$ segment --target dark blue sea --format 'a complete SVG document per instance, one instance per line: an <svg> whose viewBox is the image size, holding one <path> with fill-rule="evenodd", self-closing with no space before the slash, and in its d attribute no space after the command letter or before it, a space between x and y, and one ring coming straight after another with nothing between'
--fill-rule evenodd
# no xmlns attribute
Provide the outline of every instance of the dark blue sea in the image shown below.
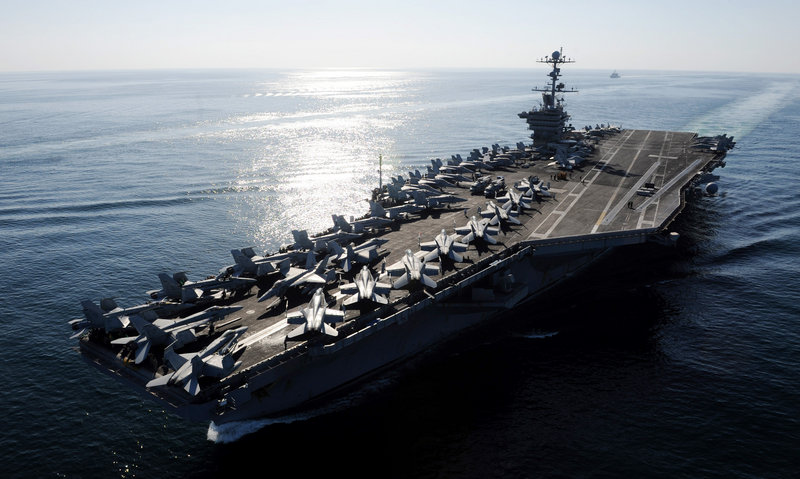
<svg viewBox="0 0 800 479"><path fill-rule="evenodd" d="M233 262L229 250L249 246L267 253L290 241L290 229L320 231L331 226L330 214L361 215L367 211L365 199L378 182L378 157L382 154L384 175L395 175L478 147L529 141L526 125L516 114L540 102L530 88L546 83L546 70L406 71L363 70L265 71L246 70L19 73L0 75L0 266L2 270L0 368L0 477L129 478L262 476L423 477L665 477L797 478L800 455L800 76L633 70L611 80L608 72L563 68L563 81L580 92L566 95L573 125L609 123L624 127L734 134L737 144L719 174L720 195L693 200L672 227L682 235L674 250L650 244L617 251L530 306L375 378L345 396L306 414L221 428L180 420L91 366L76 351L67 321L81 316L80 300L112 297L124 307L144 302L146 290L159 288L158 272L186 271L191 280L202 278Z"/></svg>

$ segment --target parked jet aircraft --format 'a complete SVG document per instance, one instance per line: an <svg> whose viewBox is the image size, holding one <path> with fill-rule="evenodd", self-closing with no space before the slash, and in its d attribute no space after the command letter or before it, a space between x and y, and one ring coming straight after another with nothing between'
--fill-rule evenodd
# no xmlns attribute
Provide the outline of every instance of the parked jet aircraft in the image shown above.
<svg viewBox="0 0 800 479"><path fill-rule="evenodd" d="M388 304L388 300L385 295L391 291L392 286L388 284L379 282L372 275L367 266L363 266L353 282L341 285L339 289L341 293L353 295L343 301L343 304L347 306L354 304L360 301L370 301L374 303Z"/></svg>
<svg viewBox="0 0 800 479"><path fill-rule="evenodd" d="M156 319L151 322L137 315L131 316L130 321L138 332L139 336L124 337L112 340L110 344L122 345L134 342L137 346L135 357L135 364L140 364L145 358L153 345L165 345L173 344L174 348L179 348L196 340L195 331L241 309L241 306L212 306L205 310L178 320L162 319Z"/></svg>
<svg viewBox="0 0 800 479"><path fill-rule="evenodd" d="M112 298L103 298L99 307L90 300L85 300L81 302L84 318L74 319L68 322L74 330L79 331L73 335L72 339L79 337L91 329L98 329L110 332L126 328L130 325L130 316L148 313L146 312L170 314L190 306L186 304L167 300L150 302L137 306L126 308L120 308Z"/></svg>
<svg viewBox="0 0 800 479"><path fill-rule="evenodd" d="M370 217L358 220L355 220L351 217L350 221L347 221L342 215L332 215L334 223L334 227L348 233L360 233L364 232L366 228L371 228L387 226L393 223L393 221L384 217Z"/></svg>
<svg viewBox="0 0 800 479"><path fill-rule="evenodd" d="M290 268L286 273L285 278L275 282L272 287L259 297L258 302L264 301L272 297L278 296L283 297L290 287L300 286L304 284L319 284L323 285L335 278L335 271L327 269L329 261L329 255L327 255L319 262L315 264L315 257L313 251L308 251L305 268Z"/></svg>
<svg viewBox="0 0 800 479"><path fill-rule="evenodd" d="M354 233L343 231L338 231L331 233L310 238L305 230L292 230L292 234L295 242L291 247L296 250L312 250L316 252L326 252L328 247L328 242L335 241L341 243L353 241L361 237L361 233Z"/></svg>
<svg viewBox="0 0 800 479"><path fill-rule="evenodd" d="M215 290L228 290L232 291L241 290L247 290L256 283L256 279L230 276L223 274L208 279L197 281L190 281L184 272L177 272L171 277L165 273L161 273L158 275L162 285L162 289L149 291L146 293L152 298L158 300L165 298L186 302L192 302Z"/></svg>
<svg viewBox="0 0 800 479"><path fill-rule="evenodd" d="M300 252L291 251L286 253L278 253L267 256L256 255L252 248L235 249L230 251L236 263L222 270L236 277L246 274L252 275L258 277L287 269L300 258L305 258L305 254Z"/></svg>
<svg viewBox="0 0 800 479"><path fill-rule="evenodd" d="M539 195L549 197L553 195L549 191L549 183L545 185L535 176L529 176L528 178L520 181L516 187L518 189L522 191L524 197L528 197L535 198Z"/></svg>
<svg viewBox="0 0 800 479"><path fill-rule="evenodd" d="M487 204L487 209L481 212L481 215L489 220L488 224L492 226L497 225L509 224L510 223L518 225L522 223L515 217L517 214L510 211L512 204L511 202L506 203L507 207L501 207L492 201L488 201Z"/></svg>
<svg viewBox="0 0 800 479"><path fill-rule="evenodd" d="M458 234L448 235L443 228L440 234L435 237L434 241L420 243L420 249L431 252L425 256L425 261L430 261L439 258L448 258L456 262L462 262L463 258L460 254L468 249L468 245L457 241Z"/></svg>
<svg viewBox="0 0 800 479"><path fill-rule="evenodd" d="M386 241L376 238L354 248L354 247L348 244L344 249L335 242L329 243L329 249L332 253L330 261L339 263L341 268L345 273L349 272L356 263L368 264L379 257L378 245Z"/></svg>
<svg viewBox="0 0 800 479"><path fill-rule="evenodd" d="M552 162L548 163L548 166L556 166L561 169L571 170L580 165L585 159L584 157L578 154L569 155L563 147L557 150Z"/></svg>
<svg viewBox="0 0 800 479"><path fill-rule="evenodd" d="M308 306L298 311L288 313L286 317L287 323L300 325L288 334L286 339L295 341L305 339L308 335L321 333L331 336L339 335L335 328L331 327L328 323L334 323L344 321L344 312L340 310L328 308L322 288L318 288L315 292Z"/></svg>
<svg viewBox="0 0 800 479"><path fill-rule="evenodd" d="M515 208L518 214L524 209L532 209L531 205L524 196L524 195L512 189L504 196L496 198L499 202L503 202L501 207L509 211Z"/></svg>
<svg viewBox="0 0 800 479"><path fill-rule="evenodd" d="M390 276L399 276L399 278L391 284L394 289L399 289L405 287L411 283L421 283L432 288L436 288L437 284L429 275L439 273L439 268L435 266L427 264L408 249L405 255L401 261L386 268L386 273Z"/></svg>
<svg viewBox="0 0 800 479"><path fill-rule="evenodd" d="M376 202L370 201L370 215L373 217L380 217L392 219L395 219L404 214L408 215L422 212L426 207L414 204L405 204L398 206L385 208Z"/></svg>
<svg viewBox="0 0 800 479"><path fill-rule="evenodd" d="M199 352L187 354L178 354L170 347L166 348L164 355L166 362L173 368L174 372L156 378L146 383L148 388L180 384L189 394L196 395L200 392L199 379L204 376L213 377L225 377L242 363L235 361L234 356L238 351L237 344L239 338L247 331L247 327L240 327L235 329L227 330Z"/></svg>
<svg viewBox="0 0 800 479"><path fill-rule="evenodd" d="M427 195L424 193L419 191L415 191L411 193L415 205L424 207L425 208L439 208L449 206L447 205L465 201L467 199L452 195L445 194L431 195Z"/></svg>
<svg viewBox="0 0 800 479"><path fill-rule="evenodd" d="M469 222L464 227L456 227L455 230L458 234L462 235L461 242L470 243L477 239L481 239L490 244L496 244L497 240L493 236L499 234L499 229L489 226L489 220L485 219L477 220L475 216L472 216Z"/></svg>

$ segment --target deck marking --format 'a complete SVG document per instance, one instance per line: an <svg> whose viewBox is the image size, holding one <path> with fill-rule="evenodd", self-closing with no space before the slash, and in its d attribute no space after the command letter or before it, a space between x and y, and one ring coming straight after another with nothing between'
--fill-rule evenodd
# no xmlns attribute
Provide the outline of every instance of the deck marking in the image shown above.
<svg viewBox="0 0 800 479"><path fill-rule="evenodd" d="M645 139L641 142L641 146L636 153L628 167L623 178L621 178L611 197L603 210L603 212L598 219L591 231L591 233L596 233L603 220L607 214L609 208L616 198L624 182L636 161L643 150L648 138L651 135L652 131L648 131Z"/></svg>
<svg viewBox="0 0 800 479"><path fill-rule="evenodd" d="M652 196L636 209L644 209L653 202L658 200L662 194L672 187L676 183L681 180L686 176L691 173L700 171L696 168L703 162L708 160L704 158L700 158L691 164L677 175Z"/></svg>
<svg viewBox="0 0 800 479"><path fill-rule="evenodd" d="M239 344L243 346L248 346L255 343L260 341L267 337L284 328L288 326L288 322L284 318L271 326L264 329L253 335L242 340Z"/></svg>
<svg viewBox="0 0 800 479"><path fill-rule="evenodd" d="M638 189L650 178L654 171L656 169L661 165L660 161L656 161L639 180L620 200L609 213L608 215L601 215L601 220L598 220L604 225L608 225L613 221L620 211L637 192Z"/></svg>
<svg viewBox="0 0 800 479"><path fill-rule="evenodd" d="M564 210L560 211L555 209L548 214L533 231L528 238L547 238L560 223L561 221L572 208L580 199L589 186L597 179L604 168L608 165L610 160L621 150L621 146L632 137L634 131L627 131L616 143L597 163L590 171L595 173L592 177L587 176L584 180L585 183L577 183L572 189L571 193L567 195L568 199L579 187L581 192L575 193L575 199ZM544 234L535 232L554 215L558 216L553 222L549 229Z"/></svg>

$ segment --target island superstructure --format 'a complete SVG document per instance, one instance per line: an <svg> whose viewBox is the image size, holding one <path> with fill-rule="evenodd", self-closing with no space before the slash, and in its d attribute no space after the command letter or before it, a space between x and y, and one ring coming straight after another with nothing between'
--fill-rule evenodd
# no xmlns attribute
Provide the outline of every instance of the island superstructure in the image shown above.
<svg viewBox="0 0 800 479"><path fill-rule="evenodd" d="M532 132L531 137L536 145L560 139L572 128L566 123L570 117L564 109L564 93L578 92L573 89L566 90L564 83L559 81L561 74L561 65L574 62L574 60L564 57L561 50L556 50L551 55L538 60L536 62L552 65L552 69L548 75L550 79L549 84L542 88L533 88L532 91L542 92L542 103L538 108L534 107L530 111L519 113L520 118L525 118Z"/></svg>
<svg viewBox="0 0 800 479"><path fill-rule="evenodd" d="M433 159L425 171L392 178L375 191L367 215L355 221L334 215L331 229L315 235L293 230L294 243L273 254L258 254L249 247L231 250L235 262L205 280L192 281L183 274L160 274L162 289L150 291L148 303L122 309L111 300L83 301L85 318L71 321L81 352L90 362L185 418L219 424L281 414L308 406L408 357L414 356L524 304L533 306L550 288L614 248L652 241L670 245L676 236L668 228L687 202L695 198L704 174L721 165L734 142L728 136L698 137L695 133L587 127L577 131L565 125L568 116L558 95L569 91L559 81L561 64L573 62L557 51L542 61L553 66L548 89L543 91L544 105L526 116L534 143L485 147L445 160Z"/></svg>

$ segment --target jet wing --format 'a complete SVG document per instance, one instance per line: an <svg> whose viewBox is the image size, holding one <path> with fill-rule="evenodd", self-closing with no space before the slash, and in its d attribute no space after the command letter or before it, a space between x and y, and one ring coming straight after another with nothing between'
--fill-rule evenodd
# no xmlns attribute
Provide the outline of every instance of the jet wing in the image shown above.
<svg viewBox="0 0 800 479"><path fill-rule="evenodd" d="M301 280L298 284L304 283L319 284L326 284L327 280L323 277L315 273L311 273L301 279Z"/></svg>
<svg viewBox="0 0 800 479"><path fill-rule="evenodd" d="M470 225L469 224L464 226L459 227L455 227L455 231L460 235L466 235L472 233L472 229Z"/></svg>
<svg viewBox="0 0 800 479"><path fill-rule="evenodd" d="M405 273L405 266L402 260L386 267L386 273L391 276L398 276Z"/></svg>
<svg viewBox="0 0 800 479"><path fill-rule="evenodd" d="M377 257L378 255L377 250L377 246L371 246L366 248L353 250L359 260L362 262L368 262Z"/></svg>
<svg viewBox="0 0 800 479"><path fill-rule="evenodd" d="M426 262L432 261L439 257L440 250L436 247L431 251L428 254L422 258Z"/></svg>
<svg viewBox="0 0 800 479"><path fill-rule="evenodd" d="M423 250L429 251L437 248L438 245L437 245L436 241L430 241L426 242L423 242L419 244L420 248Z"/></svg>
<svg viewBox="0 0 800 479"><path fill-rule="evenodd" d="M344 320L345 312L341 310L329 308L325 308L325 315L326 319L329 318L334 318L328 320L331 322L340 322Z"/></svg>
<svg viewBox="0 0 800 479"><path fill-rule="evenodd" d="M292 324L303 324L306 322L305 315L302 310L293 312L287 313L286 318L287 323Z"/></svg>
<svg viewBox="0 0 800 479"><path fill-rule="evenodd" d="M287 334L287 339L293 339L303 335L307 333L308 331L308 326L306 322L303 322L302 324Z"/></svg>
<svg viewBox="0 0 800 479"><path fill-rule="evenodd" d="M405 287L409 282L409 277L407 273L404 273L403 275L399 277L396 281L394 281L392 285L394 289L399 289Z"/></svg>

